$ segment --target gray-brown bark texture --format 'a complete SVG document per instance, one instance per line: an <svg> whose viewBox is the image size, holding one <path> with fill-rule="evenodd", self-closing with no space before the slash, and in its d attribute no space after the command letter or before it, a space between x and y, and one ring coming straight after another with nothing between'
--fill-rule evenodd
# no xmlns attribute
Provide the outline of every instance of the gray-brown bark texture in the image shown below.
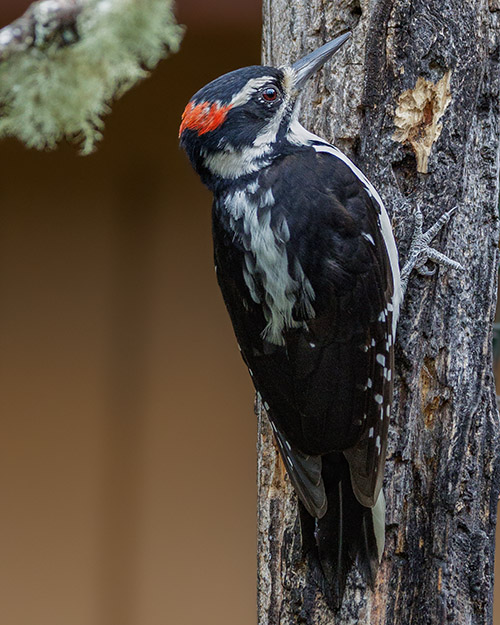
<svg viewBox="0 0 500 625"><path fill-rule="evenodd" d="M294 60L317 47L346 27L353 29L352 41L310 82L303 97L303 125L335 143L354 160L378 188L390 213L403 262L408 249L415 207L421 206L426 227L455 205L458 210L433 245L464 265L464 272L440 269L430 278L412 275L398 330L396 392L385 477L387 506L385 551L374 593L365 588L357 571L351 574L342 608L336 616L327 609L302 559L296 498L278 458L265 415L260 409L259 448L259 516L258 599L259 625L325 624L420 625L492 623L494 534L499 486L499 425L491 363L491 327L495 306L498 258L499 54L500 5L497 0L471 2L467 0L341 0L329 3L318 0L264 0L263 63L278 65Z"/></svg>

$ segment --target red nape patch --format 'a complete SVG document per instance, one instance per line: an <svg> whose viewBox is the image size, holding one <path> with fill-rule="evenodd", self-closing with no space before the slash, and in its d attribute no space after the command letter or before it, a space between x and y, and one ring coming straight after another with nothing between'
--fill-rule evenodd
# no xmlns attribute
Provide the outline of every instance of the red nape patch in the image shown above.
<svg viewBox="0 0 500 625"><path fill-rule="evenodd" d="M195 105L191 101L186 107L182 115L182 122L179 131L179 138L185 129L197 130L197 134L200 135L214 130L220 126L224 121L228 111L233 107L230 105L223 106L217 103L212 104L205 102Z"/></svg>

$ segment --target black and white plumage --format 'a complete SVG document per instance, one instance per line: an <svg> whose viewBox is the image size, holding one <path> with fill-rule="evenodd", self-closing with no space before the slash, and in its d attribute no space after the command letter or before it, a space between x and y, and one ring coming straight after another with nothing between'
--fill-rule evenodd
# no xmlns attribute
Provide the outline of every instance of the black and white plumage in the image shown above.
<svg viewBox="0 0 500 625"><path fill-rule="evenodd" d="M213 214L214 253L218 280L245 361L271 421L280 453L301 503L304 547L322 573L324 592L335 607L341 601L346 577L354 561L372 586L384 543L384 501L382 487L392 397L395 330L402 296L397 250L386 210L376 190L344 154L324 140L305 130L298 122L298 96L303 83L348 39L348 32L289 67L278 68L257 66L244 68L218 78L195 94L186 108L180 131L181 143L202 180L214 193Z"/></svg>

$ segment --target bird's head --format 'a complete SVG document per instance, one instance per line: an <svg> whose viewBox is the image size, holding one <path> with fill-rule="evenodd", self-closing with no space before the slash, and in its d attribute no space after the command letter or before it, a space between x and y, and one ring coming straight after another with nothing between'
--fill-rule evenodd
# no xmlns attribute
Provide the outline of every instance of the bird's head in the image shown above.
<svg viewBox="0 0 500 625"><path fill-rule="evenodd" d="M291 65L278 68L267 66L249 66L226 74L209 83L194 95L185 108L179 132L180 144L186 151L194 168L208 186L212 188L216 180L236 179L256 171L266 164L278 143L285 139L291 124L298 112L298 97L304 84L348 39L351 33L346 32Z"/></svg>

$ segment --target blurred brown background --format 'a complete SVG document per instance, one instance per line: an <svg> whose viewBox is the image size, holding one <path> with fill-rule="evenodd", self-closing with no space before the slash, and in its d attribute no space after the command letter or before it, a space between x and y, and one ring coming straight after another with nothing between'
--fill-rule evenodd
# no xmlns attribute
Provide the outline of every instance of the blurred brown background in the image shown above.
<svg viewBox="0 0 500 625"><path fill-rule="evenodd" d="M252 387L240 358L215 280L211 251L210 198L176 144L181 111L192 94L206 82L231 69L260 62L260 1L179 0L177 14L188 30L180 53L163 62L153 75L116 103L106 122L105 138L95 155L82 158L71 145L50 153L30 152L14 140L0 143L0 493L0 624L5 625L247 625L255 623L255 424ZM29 0L1 0L0 27L24 12Z"/></svg>

